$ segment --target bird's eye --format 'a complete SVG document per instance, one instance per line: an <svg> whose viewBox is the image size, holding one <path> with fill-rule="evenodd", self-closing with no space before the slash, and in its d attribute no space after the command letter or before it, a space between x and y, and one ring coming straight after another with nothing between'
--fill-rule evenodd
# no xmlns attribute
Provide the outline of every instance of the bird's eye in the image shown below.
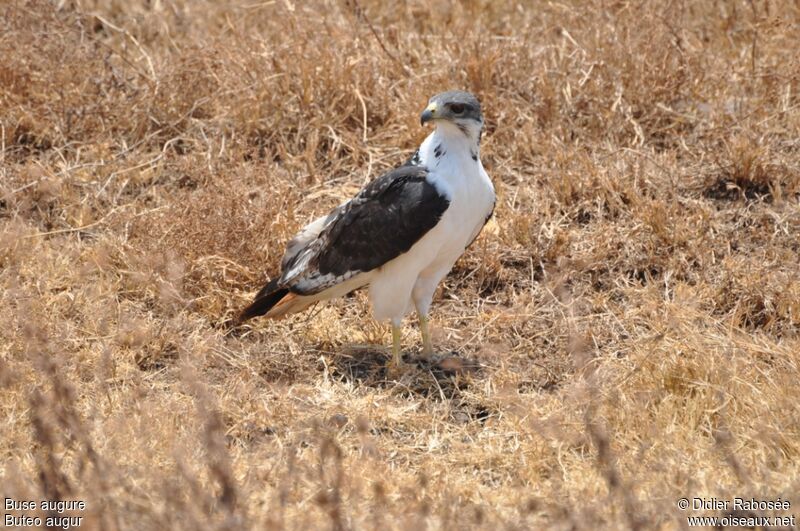
<svg viewBox="0 0 800 531"><path fill-rule="evenodd" d="M450 105L450 107L453 113L458 115L463 113L467 107L463 104L458 103L454 103Z"/></svg>

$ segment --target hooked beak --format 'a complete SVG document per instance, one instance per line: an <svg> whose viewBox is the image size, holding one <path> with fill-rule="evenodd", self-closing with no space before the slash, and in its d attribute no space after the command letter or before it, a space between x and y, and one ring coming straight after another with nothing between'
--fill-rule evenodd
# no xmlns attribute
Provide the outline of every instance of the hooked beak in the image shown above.
<svg viewBox="0 0 800 531"><path fill-rule="evenodd" d="M422 113L420 117L420 124L423 125L428 122L436 118L435 111L436 113L437 106L435 103L431 103Z"/></svg>

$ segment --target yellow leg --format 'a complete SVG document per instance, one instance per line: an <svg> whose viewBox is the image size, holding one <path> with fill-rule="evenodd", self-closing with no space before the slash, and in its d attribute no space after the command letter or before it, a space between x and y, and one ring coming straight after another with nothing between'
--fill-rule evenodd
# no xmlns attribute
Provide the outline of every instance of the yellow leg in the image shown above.
<svg viewBox="0 0 800 531"><path fill-rule="evenodd" d="M390 362L390 370L399 370L404 364L401 352L401 328L392 324L392 358Z"/></svg>
<svg viewBox="0 0 800 531"><path fill-rule="evenodd" d="M422 355L426 358L430 358L433 354L433 348L430 336L429 327L428 325L429 321L428 317L423 315L419 315L419 324L422 337L423 346L422 351Z"/></svg>

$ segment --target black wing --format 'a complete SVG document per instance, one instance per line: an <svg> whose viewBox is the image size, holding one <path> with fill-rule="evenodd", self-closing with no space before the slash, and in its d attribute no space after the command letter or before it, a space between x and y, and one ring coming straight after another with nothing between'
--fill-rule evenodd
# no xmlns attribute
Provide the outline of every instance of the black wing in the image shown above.
<svg viewBox="0 0 800 531"><path fill-rule="evenodd" d="M353 199L341 207L335 218L329 221L318 235L285 264L279 283L294 292L305 295L317 293L363 272L370 271L406 252L437 223L449 205L449 200L426 180L427 169L420 166L404 165L381 176L370 183Z"/></svg>

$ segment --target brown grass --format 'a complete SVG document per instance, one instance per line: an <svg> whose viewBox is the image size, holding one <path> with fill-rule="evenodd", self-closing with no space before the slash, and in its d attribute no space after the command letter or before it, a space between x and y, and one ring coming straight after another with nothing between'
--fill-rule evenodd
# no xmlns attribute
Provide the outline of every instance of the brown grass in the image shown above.
<svg viewBox="0 0 800 531"><path fill-rule="evenodd" d="M685 528L685 515L674 504L682 496L781 498L800 504L800 392L800 5L792 0L707 2L577 2L411 1L394 8L373 0L251 1L12 0L0 4L0 423L0 494L18 499L85 499L84 529L236 529ZM416 118L430 95L457 86L479 94L488 116L482 156L499 194L495 220L448 277L434 302L435 341L452 358L389 382L383 375L388 332L372 320L362 293L280 322L258 321L236 338L219 329L277 267L283 244L301 225L353 194L365 182L404 160L425 135ZM409 325L403 338L412 356L420 344L417 329Z"/></svg>

